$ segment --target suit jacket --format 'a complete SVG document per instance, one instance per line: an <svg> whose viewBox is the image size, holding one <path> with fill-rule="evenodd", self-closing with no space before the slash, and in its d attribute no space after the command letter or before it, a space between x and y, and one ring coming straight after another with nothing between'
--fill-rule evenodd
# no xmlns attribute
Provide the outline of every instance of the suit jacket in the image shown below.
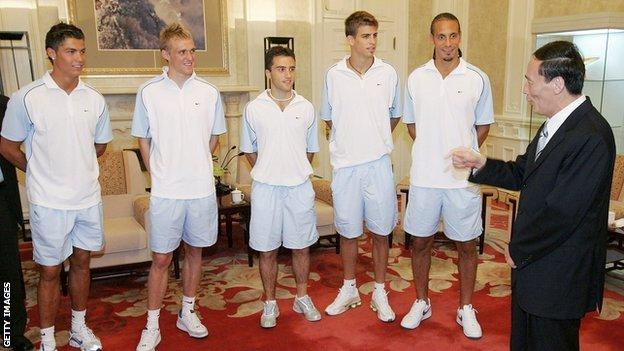
<svg viewBox="0 0 624 351"><path fill-rule="evenodd" d="M537 160L535 156L539 132L528 146L525 154L517 157L516 161L506 162L488 159L484 167L469 179L471 182L488 184L521 192L516 220L512 232L509 249L517 268L512 270L512 292L514 300L527 312L544 318L561 319L580 319L586 312L601 308L604 282L609 198L615 155L615 144L612 131L608 123L593 106L588 97L565 121L549 141Z"/></svg>
<svg viewBox="0 0 624 351"><path fill-rule="evenodd" d="M9 207L14 216L16 222L21 224L22 218L21 206L18 187L18 184L15 167L0 154L0 168L3 174L4 180L0 185L0 201L4 201L5 199L10 202ZM1 127L9 98L0 94L0 127Z"/></svg>

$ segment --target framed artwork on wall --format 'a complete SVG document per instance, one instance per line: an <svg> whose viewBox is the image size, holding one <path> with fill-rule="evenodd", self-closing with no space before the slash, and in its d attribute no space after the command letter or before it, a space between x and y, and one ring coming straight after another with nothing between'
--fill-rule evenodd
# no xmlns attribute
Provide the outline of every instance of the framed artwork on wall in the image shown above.
<svg viewBox="0 0 624 351"><path fill-rule="evenodd" d="M84 75L150 75L159 73L163 64L158 41L160 30L170 23L179 22L191 31L196 47L196 72L205 75L220 75L228 73L227 0L68 0L69 21L84 30L88 59Z"/></svg>

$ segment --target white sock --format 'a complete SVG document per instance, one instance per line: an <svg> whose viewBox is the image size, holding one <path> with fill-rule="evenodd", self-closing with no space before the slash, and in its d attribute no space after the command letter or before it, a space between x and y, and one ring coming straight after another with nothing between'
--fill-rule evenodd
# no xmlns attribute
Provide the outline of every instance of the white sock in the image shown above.
<svg viewBox="0 0 624 351"><path fill-rule="evenodd" d="M296 298L297 300L301 300L308 296L307 294L303 296L301 296L301 297L297 295Z"/></svg>
<svg viewBox="0 0 624 351"><path fill-rule="evenodd" d="M183 295L182 302L182 311L181 315L183 316L188 314L194 311L194 309L195 297L188 297Z"/></svg>
<svg viewBox="0 0 624 351"><path fill-rule="evenodd" d="M159 329L159 321L160 309L157 309L153 310L148 310L147 313L147 322L146 329L151 330L155 330Z"/></svg>
<svg viewBox="0 0 624 351"><path fill-rule="evenodd" d="M52 349L52 350L56 348L55 335L55 328L54 326L46 328L40 329L41 337L41 343L46 345L46 347Z"/></svg>
<svg viewBox="0 0 624 351"><path fill-rule="evenodd" d="M85 324L85 322L86 310L81 311L77 311L72 309L71 316L71 330L75 332L76 332L80 331Z"/></svg>
<svg viewBox="0 0 624 351"><path fill-rule="evenodd" d="M375 282L374 287L375 290L385 291L385 284L383 283L379 283Z"/></svg>
<svg viewBox="0 0 624 351"><path fill-rule="evenodd" d="M353 279L349 279L351 280L344 279L343 286L344 287L351 288L355 288L356 286L356 280L355 278Z"/></svg>

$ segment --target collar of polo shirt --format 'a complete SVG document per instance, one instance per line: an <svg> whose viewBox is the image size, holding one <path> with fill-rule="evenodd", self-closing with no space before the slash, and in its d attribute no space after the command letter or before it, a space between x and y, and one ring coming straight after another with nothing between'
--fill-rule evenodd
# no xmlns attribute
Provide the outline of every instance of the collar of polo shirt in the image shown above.
<svg viewBox="0 0 624 351"><path fill-rule="evenodd" d="M337 63L337 67L341 70L352 72L353 72L348 66L347 61L350 56L346 55L342 60ZM383 65L383 60L375 56L373 58L373 63L369 69L365 72L363 76L366 76L367 73L374 69L379 67Z"/></svg>
<svg viewBox="0 0 624 351"><path fill-rule="evenodd" d="M459 65L449 73L449 77L451 75L466 74L467 70L467 65L466 61L462 58L459 58ZM424 66L425 69L434 71L439 72L436 66L435 65L434 59L430 59Z"/></svg>
<svg viewBox="0 0 624 351"><path fill-rule="evenodd" d="M178 87L177 83L176 83L168 77L169 66L163 66L162 69L162 76L170 83ZM195 79L196 77L196 73L197 72L193 71L192 75L184 82L183 87L186 86L187 83Z"/></svg>
<svg viewBox="0 0 624 351"><path fill-rule="evenodd" d="M288 105L290 105L306 100L301 96L300 96L293 88L293 97L291 101ZM257 97L257 98L261 100L265 100L270 102L272 103L276 103L268 94L268 89L264 91Z"/></svg>
<svg viewBox="0 0 624 351"><path fill-rule="evenodd" d="M42 79L47 88L52 89L57 89L59 90L66 91L61 88L58 85L51 76L51 71L47 71L43 76ZM77 86L73 89L72 93L74 91L81 90L86 88L84 84L80 78L79 79Z"/></svg>

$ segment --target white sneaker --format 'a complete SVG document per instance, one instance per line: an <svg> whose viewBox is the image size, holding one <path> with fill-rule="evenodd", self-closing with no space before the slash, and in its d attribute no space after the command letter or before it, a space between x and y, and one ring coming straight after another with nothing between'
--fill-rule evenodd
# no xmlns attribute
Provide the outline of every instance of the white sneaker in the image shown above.
<svg viewBox="0 0 624 351"><path fill-rule="evenodd" d="M471 339L478 339L482 337L482 330L480 325L477 320L476 315L476 311L471 305L465 305L461 308L457 310L456 322L463 328L463 332L465 336Z"/></svg>
<svg viewBox="0 0 624 351"><path fill-rule="evenodd" d="M142 330L141 337L140 341L136 348L136 351L155 351L156 346L160 343L161 339L160 329L146 329L148 328Z"/></svg>
<svg viewBox="0 0 624 351"><path fill-rule="evenodd" d="M309 321L317 321L321 319L321 315L314 305L310 297L307 295L301 298L295 297L293 305L293 310L297 313L303 313L305 318Z"/></svg>
<svg viewBox="0 0 624 351"><path fill-rule="evenodd" d="M426 319L431 317L432 313L431 307L429 298L427 301L421 299L417 299L413 304L410 310L403 318L401 322L401 327L408 329L414 329L418 327L421 322Z"/></svg>
<svg viewBox="0 0 624 351"><path fill-rule="evenodd" d="M71 347L80 348L81 351L102 351L102 346L100 340L95 335L91 329L84 324L80 330L76 331L70 330L70 335L69 344Z"/></svg>
<svg viewBox="0 0 624 351"><path fill-rule="evenodd" d="M276 326L277 320L279 316L279 309L277 305L276 301L265 301L263 311L261 318L260 324L262 328L272 328Z"/></svg>
<svg viewBox="0 0 624 351"><path fill-rule="evenodd" d="M377 316L381 321L386 322L391 322L395 320L395 314L388 302L387 296L387 292L383 289L374 289L373 292L370 306L373 311L377 312Z"/></svg>
<svg viewBox="0 0 624 351"><path fill-rule="evenodd" d="M180 310L176 324L177 328L188 333L190 337L197 338L202 338L207 337L209 333L207 329L201 322L194 311L193 311L183 316Z"/></svg>
<svg viewBox="0 0 624 351"><path fill-rule="evenodd" d="M354 308L361 305L361 300L358 291L356 287L344 287L339 289L339 293L335 300L325 309L325 313L329 315L337 315L345 312L350 308Z"/></svg>

